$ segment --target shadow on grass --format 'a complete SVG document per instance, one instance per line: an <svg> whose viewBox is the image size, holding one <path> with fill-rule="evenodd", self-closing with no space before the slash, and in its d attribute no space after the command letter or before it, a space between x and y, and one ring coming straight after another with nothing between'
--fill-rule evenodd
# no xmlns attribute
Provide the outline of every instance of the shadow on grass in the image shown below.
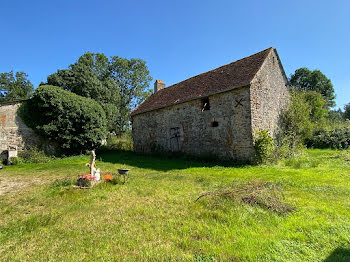
<svg viewBox="0 0 350 262"><path fill-rule="evenodd" d="M137 167L142 168L155 170L160 171L166 171L180 169L186 169L192 167L212 167L216 166L233 167L243 167L248 165L245 163L241 163L226 161L220 161L201 159L197 159L187 156L157 156L140 154L128 151L109 151L98 154L98 159L104 162L114 163L118 163Z"/></svg>
<svg viewBox="0 0 350 262"><path fill-rule="evenodd" d="M350 260L350 249L342 248L336 248L329 257L328 257L322 262L349 262Z"/></svg>

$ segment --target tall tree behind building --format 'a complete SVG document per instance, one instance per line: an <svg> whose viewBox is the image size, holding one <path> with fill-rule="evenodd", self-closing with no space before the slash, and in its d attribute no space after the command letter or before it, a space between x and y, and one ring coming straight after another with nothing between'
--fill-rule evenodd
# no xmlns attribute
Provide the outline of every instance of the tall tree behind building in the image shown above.
<svg viewBox="0 0 350 262"><path fill-rule="evenodd" d="M151 80L147 66L145 61L141 59L129 59L113 56L108 59L103 53L92 53L88 52L81 56L76 63L70 65L68 69L59 70L47 78L47 84L57 86L82 96L96 100L100 103L106 114L109 131L118 134L122 134L129 126L129 119L131 110L151 94L148 87Z"/></svg>
<svg viewBox="0 0 350 262"><path fill-rule="evenodd" d="M335 94L333 85L330 79L327 78L321 71L317 70L312 71L307 68L300 68L295 71L295 73L291 75L290 79L290 83L293 88L299 89L305 91L315 91L321 94L325 100L328 107L332 107L335 106Z"/></svg>
<svg viewBox="0 0 350 262"><path fill-rule="evenodd" d="M13 101L17 100L30 98L33 93L34 88L33 87L32 83L28 80L28 76L26 73L22 72L18 72L14 73L13 71L9 71L11 72L0 73L0 101Z"/></svg>

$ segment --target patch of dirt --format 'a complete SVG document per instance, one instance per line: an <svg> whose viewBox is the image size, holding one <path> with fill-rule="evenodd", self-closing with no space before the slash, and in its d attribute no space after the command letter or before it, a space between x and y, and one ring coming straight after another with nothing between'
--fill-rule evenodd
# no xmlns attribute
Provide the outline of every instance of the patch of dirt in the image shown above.
<svg viewBox="0 0 350 262"><path fill-rule="evenodd" d="M0 196L5 194L18 192L19 191L24 188L29 187L33 185L43 184L43 180L36 178L30 178L32 179L26 178L27 179L21 178L16 178L9 176L5 176L0 174Z"/></svg>

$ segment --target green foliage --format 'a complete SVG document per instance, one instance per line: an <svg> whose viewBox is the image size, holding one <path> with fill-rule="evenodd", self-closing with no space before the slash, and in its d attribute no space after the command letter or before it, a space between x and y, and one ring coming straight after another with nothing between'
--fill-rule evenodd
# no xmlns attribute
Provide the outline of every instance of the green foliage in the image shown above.
<svg viewBox="0 0 350 262"><path fill-rule="evenodd" d="M256 154L256 159L257 163L266 163L271 161L273 157L273 153L275 148L274 142L272 138L267 130L262 130L258 132L257 133L254 142L254 146Z"/></svg>
<svg viewBox="0 0 350 262"><path fill-rule="evenodd" d="M281 114L281 124L282 128L280 141L286 136L290 142L290 148L295 148L301 143L303 143L305 139L309 138L312 134L313 126L311 119L312 109L305 97L305 92L292 91L289 104L288 109Z"/></svg>
<svg viewBox="0 0 350 262"><path fill-rule="evenodd" d="M306 102L310 105L311 110L310 115L310 121L313 123L317 123L317 125L324 122L328 114L328 109L325 101L320 93L313 91L306 91L302 93Z"/></svg>
<svg viewBox="0 0 350 262"><path fill-rule="evenodd" d="M124 151L132 151L133 149L133 143L131 135L131 131L130 130L121 135L122 136L117 136L112 134L108 137L106 145L102 146L99 152L111 150Z"/></svg>
<svg viewBox="0 0 350 262"><path fill-rule="evenodd" d="M344 119L346 119L346 117L344 113L341 109L337 109L339 110L330 110L328 113L327 118L328 122L333 123L331 124L338 123L344 122Z"/></svg>
<svg viewBox="0 0 350 262"><path fill-rule="evenodd" d="M18 162L23 163L45 163L50 161L54 159L53 157L47 155L41 150L35 147L31 147L19 152L18 156Z"/></svg>
<svg viewBox="0 0 350 262"><path fill-rule="evenodd" d="M70 65L68 69L59 70L47 78L47 84L57 86L82 96L93 99L99 102L106 114L107 120L107 126L109 131L121 135L124 131L128 129L130 113L131 109L141 102L150 95L149 84L151 78L145 61L141 59L129 59L112 56L109 60L104 54L88 52L81 56L76 63Z"/></svg>
<svg viewBox="0 0 350 262"><path fill-rule="evenodd" d="M40 134L55 142L57 146L63 153L68 155L80 153L97 148L101 145L102 140L106 138L107 134L105 113L101 107L96 101L82 97L70 92L62 90L61 88L52 86L40 86L35 92L32 99L23 105L24 107L21 111L22 118L28 125L33 128Z"/></svg>
<svg viewBox="0 0 350 262"><path fill-rule="evenodd" d="M21 159L17 157L11 157L10 160L10 164L15 165L19 164L21 161Z"/></svg>
<svg viewBox="0 0 350 262"><path fill-rule="evenodd" d="M350 146L350 128L349 126L347 127L337 128L330 131L324 129L315 131L313 135L313 136L308 139L307 138L306 144L308 147L317 148L322 148L343 149L348 149Z"/></svg>
<svg viewBox="0 0 350 262"><path fill-rule="evenodd" d="M74 182L71 178L67 177L66 178L58 179L55 180L51 185L52 188L57 188L66 187L70 186L74 184Z"/></svg>
<svg viewBox="0 0 350 262"><path fill-rule="evenodd" d="M291 75L290 80L291 86L299 90L306 91L315 91L321 94L325 100L328 107L335 106L335 96L333 84L331 82L321 71L317 70L312 71L307 68L301 68L296 70L294 74Z"/></svg>
<svg viewBox="0 0 350 262"><path fill-rule="evenodd" d="M23 72L19 72L13 73L15 72L11 71L7 73L0 73L0 102L3 101L13 101L22 99L26 99L30 98L33 92L33 86L29 80L27 79L28 75Z"/></svg>
<svg viewBox="0 0 350 262"><path fill-rule="evenodd" d="M350 120L350 103L349 103L345 105L344 108L344 112L343 116L345 120L346 119Z"/></svg>

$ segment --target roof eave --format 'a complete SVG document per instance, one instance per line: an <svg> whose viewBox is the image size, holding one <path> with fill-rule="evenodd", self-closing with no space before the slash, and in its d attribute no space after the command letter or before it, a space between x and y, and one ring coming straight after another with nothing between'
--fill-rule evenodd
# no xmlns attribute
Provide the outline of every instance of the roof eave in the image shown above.
<svg viewBox="0 0 350 262"><path fill-rule="evenodd" d="M247 83L247 84L236 86L223 90L201 96L196 97L178 102L167 105L162 106L155 108L150 109L135 113L131 113L131 117L145 113L161 109L176 105L199 99L204 98L202 97L207 97L222 93L228 92L233 90L247 87L250 87L250 83Z"/></svg>
<svg viewBox="0 0 350 262"><path fill-rule="evenodd" d="M6 101L0 102L0 105L14 104L18 103L22 103L22 102L30 100L31 99L17 99L19 100L10 101Z"/></svg>

